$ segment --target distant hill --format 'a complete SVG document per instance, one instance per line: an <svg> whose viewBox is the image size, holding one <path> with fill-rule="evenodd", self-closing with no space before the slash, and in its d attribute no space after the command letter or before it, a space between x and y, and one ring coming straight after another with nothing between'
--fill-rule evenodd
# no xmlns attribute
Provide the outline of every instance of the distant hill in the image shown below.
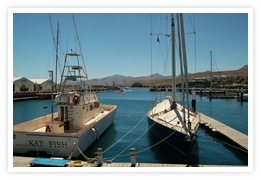
<svg viewBox="0 0 261 180"><path fill-rule="evenodd" d="M170 84L171 80L169 76L164 76L157 73L151 75L138 77L134 77L121 75L115 74L117 75L109 76L104 78L96 79L91 79L90 82L93 85L99 85L114 86L112 85L119 86L131 86L133 83L138 82L142 83L143 85L148 86L151 84ZM241 68L237 70L222 71L214 72L213 71L212 76L244 76L244 77L248 76L248 65L246 65ZM189 80L197 78L207 78L211 76L211 72L209 71L205 71L207 72L202 72L191 74L188 75Z"/></svg>
<svg viewBox="0 0 261 180"><path fill-rule="evenodd" d="M109 76L104 78L98 79L91 79L90 82L93 85L104 85L113 86L111 85L120 86L131 86L133 83L138 82L144 81L148 81L152 79L163 80L161 79L166 79L166 76L161 75L157 73L152 75L147 76L135 77L120 75L116 74L118 75Z"/></svg>
<svg viewBox="0 0 261 180"><path fill-rule="evenodd" d="M248 69L248 65L247 65L243 66L243 67L238 70L241 70Z"/></svg>

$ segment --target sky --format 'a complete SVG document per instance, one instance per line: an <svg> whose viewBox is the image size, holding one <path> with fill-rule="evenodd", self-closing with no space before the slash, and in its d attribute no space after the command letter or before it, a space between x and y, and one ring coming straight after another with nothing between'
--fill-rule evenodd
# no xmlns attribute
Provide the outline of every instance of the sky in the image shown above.
<svg viewBox="0 0 261 180"><path fill-rule="evenodd" d="M170 61L166 58L170 56L170 51L166 50L170 39L162 35L154 35L157 34L168 34L170 29L169 26L169 11L144 11L140 10L136 11L110 11L98 11L100 12L58 10L56 14L55 11L35 11L31 12L27 10L21 12L17 11L13 12L13 77L25 77L30 79L50 78L47 70L55 70L55 51L54 40L56 43L58 24L59 22L59 29L58 38L60 46L59 53L59 61L64 62L64 53L72 50L79 51L76 32L72 17L73 13L77 30L86 66L89 79L111 76L116 74L135 77L143 76L147 76L153 73L159 73L163 75L170 75ZM210 50L213 55L212 60L212 71L234 70L238 69L248 64L248 39L249 33L248 18L252 19L247 10L222 9L206 10L193 9L184 13L184 18L187 50L188 70L191 73L206 71L210 71ZM158 36L160 40L159 44L156 40ZM193 32L197 34L190 34Z"/></svg>

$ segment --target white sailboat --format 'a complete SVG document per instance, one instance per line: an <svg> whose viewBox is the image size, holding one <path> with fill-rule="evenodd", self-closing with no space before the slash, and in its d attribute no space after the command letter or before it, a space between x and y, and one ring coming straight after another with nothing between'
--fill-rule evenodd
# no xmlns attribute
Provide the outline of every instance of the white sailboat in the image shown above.
<svg viewBox="0 0 261 180"><path fill-rule="evenodd" d="M174 18L174 14L171 14L171 28L172 58L172 96L165 99L161 101L156 103L154 107L147 113L149 127L151 132L156 136L166 143L169 147L173 148L177 153L183 157L188 157L190 154L196 139L196 132L199 126L199 117L194 107L192 112L189 107L188 84L187 71L186 52L184 32L183 18L183 14L177 14L177 24L175 24ZM182 87L182 101L179 105L176 101L176 76L175 53L175 25L177 25L178 34L179 50L181 71Z"/></svg>
<svg viewBox="0 0 261 180"><path fill-rule="evenodd" d="M61 157L77 158L102 135L106 132L106 131L113 123L115 117L117 106L102 104L96 94L90 90L92 89L88 84L87 74L85 69L84 60L80 54L72 51L70 53L66 53L61 78L60 86L58 95L55 97L55 101L58 107L58 112L54 113L18 124L13 126L13 154L32 154Z"/></svg>

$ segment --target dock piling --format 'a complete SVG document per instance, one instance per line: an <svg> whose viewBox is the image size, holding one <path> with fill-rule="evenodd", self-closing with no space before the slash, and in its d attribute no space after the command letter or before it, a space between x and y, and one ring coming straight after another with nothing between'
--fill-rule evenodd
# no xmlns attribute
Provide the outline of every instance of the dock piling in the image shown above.
<svg viewBox="0 0 261 180"><path fill-rule="evenodd" d="M98 148L96 153L97 155L97 160L98 166L102 166L103 162L103 155L102 148Z"/></svg>
<svg viewBox="0 0 261 180"><path fill-rule="evenodd" d="M131 148L130 152L131 160L131 167L135 167L136 165L136 152L135 148Z"/></svg>

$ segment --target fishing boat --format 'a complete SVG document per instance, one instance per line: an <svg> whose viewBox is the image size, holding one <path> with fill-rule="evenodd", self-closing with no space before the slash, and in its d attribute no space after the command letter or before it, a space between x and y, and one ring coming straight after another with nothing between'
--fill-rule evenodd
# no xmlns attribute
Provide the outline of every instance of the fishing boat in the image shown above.
<svg viewBox="0 0 261 180"><path fill-rule="evenodd" d="M72 49L70 53L66 53L62 70L59 90L56 96L52 101L52 105L56 103L58 111L54 113L53 110L53 105L51 114L24 122L13 126L13 154L32 154L56 157L77 158L106 132L113 123L117 109L117 105L102 104L96 94L92 89L88 82L87 74L85 69L83 57L79 53L73 52ZM50 71L51 77L53 77L52 71Z"/></svg>
<svg viewBox="0 0 261 180"><path fill-rule="evenodd" d="M149 128L152 133L163 142L169 146L176 153L182 158L188 158L192 150L196 140L196 133L199 126L199 116L196 111L195 104L195 92L193 92L192 109L189 108L189 104L187 71L186 52L184 32L183 18L183 14L177 14L177 21L178 39L180 50L179 49L180 61L181 77L182 99L180 103L177 103L176 98L176 80L175 49L175 27L174 14L171 14L171 35L167 35L167 37L171 37L172 64L172 96L166 96L163 100L156 102L155 106L147 112L148 122Z"/></svg>
<svg viewBox="0 0 261 180"><path fill-rule="evenodd" d="M43 100L55 98L55 97L57 93L45 92L41 92L37 93L37 95L39 100Z"/></svg>

